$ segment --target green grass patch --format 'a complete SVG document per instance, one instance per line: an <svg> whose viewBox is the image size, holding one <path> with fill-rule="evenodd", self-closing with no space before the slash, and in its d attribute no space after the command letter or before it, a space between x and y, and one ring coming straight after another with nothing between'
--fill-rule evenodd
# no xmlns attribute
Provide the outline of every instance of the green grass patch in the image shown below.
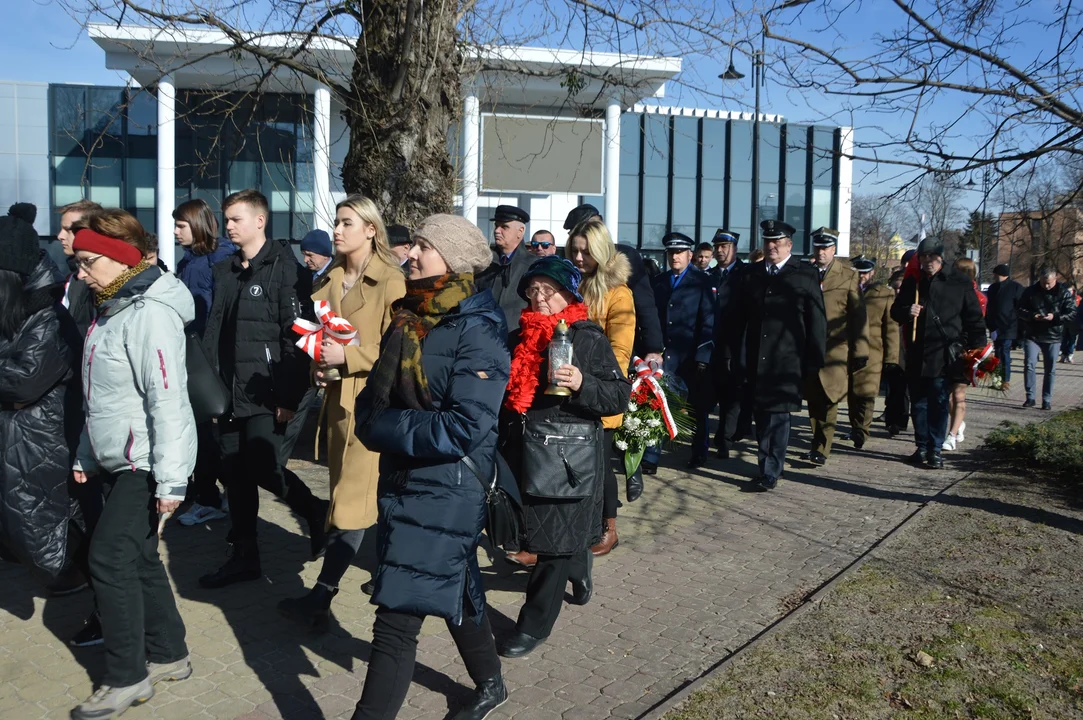
<svg viewBox="0 0 1083 720"><path fill-rule="evenodd" d="M1005 422L990 432L985 441L986 447L1003 452L1022 461L1054 469L1069 476L1076 475L1083 469L1083 410L1071 410L1040 422L1024 424Z"/></svg>

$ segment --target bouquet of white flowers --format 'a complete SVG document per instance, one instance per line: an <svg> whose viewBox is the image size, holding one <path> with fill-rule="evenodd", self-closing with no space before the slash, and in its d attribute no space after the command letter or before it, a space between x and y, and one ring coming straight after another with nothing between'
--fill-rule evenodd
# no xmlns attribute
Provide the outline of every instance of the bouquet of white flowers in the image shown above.
<svg viewBox="0 0 1083 720"><path fill-rule="evenodd" d="M626 476L633 475L641 463L645 450L664 441L671 441L690 436L694 429L694 421L686 410L686 393L679 392L683 385L678 378L664 374L662 370L651 366L637 356L633 359L634 377L630 401L621 426L615 433L615 445L624 455Z"/></svg>

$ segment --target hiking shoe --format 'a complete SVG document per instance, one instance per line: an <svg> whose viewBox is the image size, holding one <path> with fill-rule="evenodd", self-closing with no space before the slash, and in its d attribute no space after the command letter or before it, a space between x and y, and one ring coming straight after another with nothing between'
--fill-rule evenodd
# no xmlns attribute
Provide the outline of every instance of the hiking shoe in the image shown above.
<svg viewBox="0 0 1083 720"><path fill-rule="evenodd" d="M178 522L185 526L192 526L214 520L224 519L228 517L228 513L218 508L202 505L198 503L193 503L189 509L177 518Z"/></svg>
<svg viewBox="0 0 1083 720"><path fill-rule="evenodd" d="M1023 407L1026 408L1032 408L1036 407L1036 402L1032 399L1028 399L1023 403Z"/></svg>
<svg viewBox="0 0 1083 720"><path fill-rule="evenodd" d="M71 710L70 717L74 720L103 720L120 716L130 707L144 703L153 697L154 689L149 679L147 678L136 684L124 687L116 688L106 685L102 685L85 701Z"/></svg>
<svg viewBox="0 0 1083 720"><path fill-rule="evenodd" d="M190 656L187 656L177 661L170 663L156 663L148 661L146 664L149 682L153 685L161 681L181 681L190 677L192 673L192 667L190 661Z"/></svg>
<svg viewBox="0 0 1083 720"><path fill-rule="evenodd" d="M93 611L87 619L81 629L70 639L69 644L74 647L89 647L103 644L104 642L101 625L100 616L97 611Z"/></svg>

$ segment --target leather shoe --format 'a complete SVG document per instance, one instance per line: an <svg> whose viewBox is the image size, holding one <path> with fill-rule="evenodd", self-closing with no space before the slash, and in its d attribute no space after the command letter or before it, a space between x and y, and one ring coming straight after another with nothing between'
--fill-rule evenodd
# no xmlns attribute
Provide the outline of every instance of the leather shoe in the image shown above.
<svg viewBox="0 0 1083 720"><path fill-rule="evenodd" d="M537 555L524 550L514 553L510 553L505 556L505 559L512 563L520 565L524 567L533 567L537 561Z"/></svg>
<svg viewBox="0 0 1083 720"><path fill-rule="evenodd" d="M526 656L539 646L545 642L546 638L535 638L517 630L502 646L499 651L500 656L508 658L516 658Z"/></svg>
<svg viewBox="0 0 1083 720"><path fill-rule="evenodd" d="M363 594L367 596L371 596L374 591L374 580L370 580L362 584L360 588Z"/></svg>
<svg viewBox="0 0 1083 720"><path fill-rule="evenodd" d="M643 475L656 475L658 469L656 464L648 461L643 461L640 466Z"/></svg>
<svg viewBox="0 0 1083 720"><path fill-rule="evenodd" d="M853 445L856 450L860 450L864 447L866 440L864 436L859 436L853 437Z"/></svg>
<svg viewBox="0 0 1083 720"><path fill-rule="evenodd" d="M773 478L768 476L762 476L755 481L756 487L759 491L769 491L775 489L777 485L777 478Z"/></svg>
<svg viewBox="0 0 1083 720"><path fill-rule="evenodd" d="M936 453L928 457L927 464L930 469L944 469L944 463L942 457L940 453Z"/></svg>
<svg viewBox="0 0 1083 720"><path fill-rule="evenodd" d="M822 466L826 464L827 460L826 456L818 451L811 451L801 456L802 459L817 465Z"/></svg>
<svg viewBox="0 0 1083 720"><path fill-rule="evenodd" d="M924 465L926 462L926 458L925 453L919 449L915 450L913 454L907 458L907 463L914 465Z"/></svg>
<svg viewBox="0 0 1083 720"><path fill-rule="evenodd" d="M687 469L694 469L699 467L705 464L706 460L706 456L701 454L694 454L690 459L687 464Z"/></svg>
<svg viewBox="0 0 1083 720"><path fill-rule="evenodd" d="M572 588L572 596L570 604L581 606L588 604L592 596L593 586L592 577L593 555L588 553L586 571L584 577L571 580Z"/></svg>
<svg viewBox="0 0 1083 720"><path fill-rule="evenodd" d="M718 459L725 460L729 459L730 455L728 449L724 447L720 447L716 449L716 455Z"/></svg>
<svg viewBox="0 0 1083 720"><path fill-rule="evenodd" d="M483 720L508 699L508 692L502 676L498 675L480 683L477 687L474 695L470 702L455 715L453 720Z"/></svg>

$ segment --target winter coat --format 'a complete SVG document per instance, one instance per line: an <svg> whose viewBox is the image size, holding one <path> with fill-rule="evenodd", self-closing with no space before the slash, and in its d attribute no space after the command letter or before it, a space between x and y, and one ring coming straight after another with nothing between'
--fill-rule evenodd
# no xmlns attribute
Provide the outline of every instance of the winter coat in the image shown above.
<svg viewBox="0 0 1083 720"><path fill-rule="evenodd" d="M866 313L860 290L860 278L856 271L837 262L831 262L820 282L823 293L824 307L827 324L824 364L818 371L818 381L829 401L838 402L848 391L851 371L856 360L869 358Z"/></svg>
<svg viewBox="0 0 1083 720"><path fill-rule="evenodd" d="M1077 311L1074 295L1068 286L1058 282L1050 291L1043 288L1039 282L1028 287L1022 295L1019 305L1019 316L1023 324L1025 339L1038 343L1062 343L1064 326L1072 325ZM1053 314L1053 320L1036 319L1036 315L1044 315Z"/></svg>
<svg viewBox="0 0 1083 720"><path fill-rule="evenodd" d="M93 294L85 281L77 277L78 268L73 258L68 258L68 268L70 273L64 281L63 296L60 302L68 310L69 314L75 323L81 338L85 336L97 313Z"/></svg>
<svg viewBox="0 0 1083 720"><path fill-rule="evenodd" d="M378 565L372 602L384 608L420 616L440 616L458 625L465 614L478 622L485 606L476 548L486 519L485 498L481 482L461 459L468 455L486 478L492 478L496 453L498 415L510 369L503 315L490 293L482 291L464 301L429 332L422 342L422 362L434 405L433 411L408 410L393 405L366 428L356 428L359 439L374 453L379 453L381 475L378 505ZM370 408L370 387L357 396L357 412ZM401 488L390 481L389 472L405 470L409 477ZM463 608L464 594L469 597L470 607Z"/></svg>
<svg viewBox="0 0 1083 720"><path fill-rule="evenodd" d="M611 345L618 365L626 375L630 364L634 345L637 322L633 293L627 285L631 272L630 265L623 254L616 253L605 266L599 266L596 272L603 274L604 286L610 288L604 299L604 316L590 319L601 326ZM623 414L603 418L603 428L608 429L615 429L621 426ZM656 315L653 307L651 312Z"/></svg>
<svg viewBox="0 0 1083 720"><path fill-rule="evenodd" d="M508 265L501 265L499 253L494 252L492 265L477 275L477 285L479 290L490 290L499 306L504 312L509 331L517 330L519 325L519 316L528 303L517 294L520 281L536 258L521 245L512 255Z"/></svg>
<svg viewBox="0 0 1083 720"><path fill-rule="evenodd" d="M190 327L202 337L206 325L207 317L211 307L214 293L213 267L237 251L236 246L226 238L222 238L217 241L217 248L209 254L199 255L192 252L191 248L185 248L183 256L177 264L176 275L191 292L195 302L195 318Z"/></svg>
<svg viewBox="0 0 1083 720"><path fill-rule="evenodd" d="M983 348L986 343L985 325L971 279L965 275L945 268L930 278L922 272L919 284L913 276L905 278L891 309L891 317L903 326L906 343L906 370L909 377L945 377L953 369L947 366L947 350L952 343L962 342L967 349ZM917 341L912 343L912 321L910 310L915 301L915 293L923 310L917 321ZM939 325L932 319L934 315L940 319Z"/></svg>
<svg viewBox="0 0 1083 720"><path fill-rule="evenodd" d="M339 368L343 380L328 384L323 401L327 416L330 489L329 525L342 530L363 529L375 524L377 519L377 490L379 475L379 456L368 449L354 434L354 410L357 396L365 387L369 372L379 355L381 339L389 327L392 314L391 304L405 295L405 278L399 266L392 268L378 258L372 258L362 276L343 297L342 291L343 267L338 265L320 277L323 281L313 295L313 301L327 300L333 311L357 329L359 344L344 346L345 365Z"/></svg>
<svg viewBox="0 0 1083 720"><path fill-rule="evenodd" d="M718 358L733 359L729 357L729 352L732 345L734 313L734 307L739 296L738 291L743 273L751 267L739 258L723 280L722 273L723 268L717 267L711 269L708 273L714 288L715 308L715 316L714 327L715 336L714 353Z"/></svg>
<svg viewBox="0 0 1083 720"><path fill-rule="evenodd" d="M630 276L626 283L632 293L635 308L636 326L634 352L641 357L650 353L661 353L665 347L651 284L651 279L641 255L636 248L623 244L616 244L614 248L628 259L630 268Z"/></svg>
<svg viewBox="0 0 1083 720"><path fill-rule="evenodd" d="M597 422L626 408L632 386L618 364L608 340L598 325L587 320L573 323L570 334L573 348L573 363L583 375L581 390L566 397L545 394L549 370L547 358L540 364L538 389L531 406L525 413L528 421ZM598 538L602 515L603 479L602 466L599 462L599 474L587 481L593 484L592 496L576 500L565 500L532 497L523 492L525 531L524 547L531 552L552 555L570 555L589 548ZM522 467L522 417L504 408L501 421L501 452L516 475ZM513 348L519 339L514 334L508 339Z"/></svg>
<svg viewBox="0 0 1083 720"><path fill-rule="evenodd" d="M243 256L240 251L213 267L214 296L203 337L203 345L208 358L232 393L232 416L240 418L273 413L277 407L295 411L310 385L308 371L310 358L295 345L299 337L292 328L295 318L313 319L311 296L311 274L299 265L290 249L278 241L268 240L246 267L242 265Z"/></svg>
<svg viewBox="0 0 1083 720"><path fill-rule="evenodd" d="M53 260L46 251L42 250L40 254L40 258L38 263L24 285L25 290L28 291L51 288L60 284L64 281L64 277Z"/></svg>
<svg viewBox="0 0 1083 720"><path fill-rule="evenodd" d="M866 367L853 373L851 380L851 391L854 396L864 398L876 398L879 394L883 368L887 365L899 365L899 325L890 317L890 310L894 297L893 289L882 283L876 282L863 289L863 298L867 316L868 363Z"/></svg>
<svg viewBox="0 0 1083 720"><path fill-rule="evenodd" d="M1013 340L1018 337L1019 325L1019 319L1018 306L1025 289L1021 284L1010 279L991 284L987 292L987 309L985 317L987 329L991 332L996 332L998 339L1007 340Z"/></svg>
<svg viewBox="0 0 1083 720"><path fill-rule="evenodd" d="M76 373L80 344L79 332L65 309L57 307L48 289L39 289L28 296L30 315L12 339L0 337L0 544L24 564L45 584L53 582L68 564L68 526L75 510L69 494L69 477L83 419Z"/></svg>
<svg viewBox="0 0 1083 720"><path fill-rule="evenodd" d="M806 377L824 366L826 347L826 318L817 270L792 255L776 276L769 275L764 261L750 264L743 274L734 311L734 333L730 340L732 358L742 356L754 408L766 412L795 412L800 410Z"/></svg>
<svg viewBox="0 0 1083 720"><path fill-rule="evenodd" d="M194 302L190 292L176 277L153 266L130 280L114 297L102 304L86 339L82 368L82 381L86 419L77 455L76 469L86 472L102 471L112 474L127 470L152 472L157 483L156 498L183 501L189 477L194 469L197 445L195 425L187 389L185 325L194 319Z"/></svg>
<svg viewBox="0 0 1083 720"><path fill-rule="evenodd" d="M662 327L665 348L663 356L666 371L678 373L688 382L695 378L698 363L709 363L712 353L714 337L714 291L710 275L694 267L688 267L677 286L673 287L673 276L671 272L661 273L652 282L658 316Z"/></svg>

